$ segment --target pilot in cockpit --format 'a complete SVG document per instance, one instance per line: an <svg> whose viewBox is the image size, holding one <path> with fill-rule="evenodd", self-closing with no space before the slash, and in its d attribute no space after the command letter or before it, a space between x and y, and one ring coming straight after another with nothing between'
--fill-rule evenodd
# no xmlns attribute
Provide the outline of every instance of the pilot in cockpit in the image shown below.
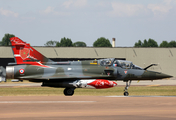
<svg viewBox="0 0 176 120"><path fill-rule="evenodd" d="M120 67L120 65L118 61L116 59L113 64L114 67Z"/></svg>
<svg viewBox="0 0 176 120"><path fill-rule="evenodd" d="M120 67L126 69L143 69L140 67L135 65L131 62L129 61L119 60L115 60L113 64L114 67Z"/></svg>

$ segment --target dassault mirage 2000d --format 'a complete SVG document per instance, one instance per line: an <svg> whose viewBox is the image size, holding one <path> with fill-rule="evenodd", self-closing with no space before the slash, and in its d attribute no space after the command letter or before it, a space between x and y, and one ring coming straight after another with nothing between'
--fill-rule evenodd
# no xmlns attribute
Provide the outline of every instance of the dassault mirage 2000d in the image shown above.
<svg viewBox="0 0 176 120"><path fill-rule="evenodd" d="M15 60L15 63L10 63L6 68L6 78L11 79L28 80L32 82L42 82L42 86L57 87L61 87L65 88L63 93L67 96L70 96L74 94L75 88L94 88L99 89L104 88L108 88L116 86L117 84L114 80L121 80L127 83L124 91L124 95L127 96L129 95L128 91L128 87L130 86L132 80L152 80L173 77L162 73L146 70L150 67L154 65L153 64L143 69L133 64L132 62L120 60L113 59L115 58L95 60L81 61L55 62L47 58L33 48L27 43L23 41L17 37L12 37L10 39Z"/></svg>

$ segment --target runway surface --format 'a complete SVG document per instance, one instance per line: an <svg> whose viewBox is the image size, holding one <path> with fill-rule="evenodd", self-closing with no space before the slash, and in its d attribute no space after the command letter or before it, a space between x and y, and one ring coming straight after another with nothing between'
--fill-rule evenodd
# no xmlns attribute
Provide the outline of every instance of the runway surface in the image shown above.
<svg viewBox="0 0 176 120"><path fill-rule="evenodd" d="M70 97L60 96L11 96L7 97L1 96L0 99L0 119L11 120L11 119L16 120L40 120L38 119L46 120L50 119L57 120L59 119L64 120L70 119L75 120L79 119L90 120L98 119L105 120L125 119L126 120L130 119L141 120L141 119L146 120L150 119L161 120L176 120L176 96L167 97L155 96L150 97L146 96L141 97L135 96L133 97L114 96L74 96Z"/></svg>

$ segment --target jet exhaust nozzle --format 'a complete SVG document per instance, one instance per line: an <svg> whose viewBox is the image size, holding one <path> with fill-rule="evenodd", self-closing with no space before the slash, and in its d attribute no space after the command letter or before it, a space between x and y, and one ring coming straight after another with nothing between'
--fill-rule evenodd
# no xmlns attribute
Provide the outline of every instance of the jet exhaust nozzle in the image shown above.
<svg viewBox="0 0 176 120"><path fill-rule="evenodd" d="M14 66L7 66L6 69L6 79L14 79Z"/></svg>

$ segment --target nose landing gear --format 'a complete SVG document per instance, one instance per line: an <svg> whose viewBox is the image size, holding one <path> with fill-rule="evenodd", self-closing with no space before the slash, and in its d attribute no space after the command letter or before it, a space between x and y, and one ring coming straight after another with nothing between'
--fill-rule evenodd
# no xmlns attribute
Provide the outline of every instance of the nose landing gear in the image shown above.
<svg viewBox="0 0 176 120"><path fill-rule="evenodd" d="M131 84L131 80L130 80L128 85L128 81L123 81L126 82L126 86L124 90L124 96L128 96L129 95L128 91L128 87L129 88Z"/></svg>

